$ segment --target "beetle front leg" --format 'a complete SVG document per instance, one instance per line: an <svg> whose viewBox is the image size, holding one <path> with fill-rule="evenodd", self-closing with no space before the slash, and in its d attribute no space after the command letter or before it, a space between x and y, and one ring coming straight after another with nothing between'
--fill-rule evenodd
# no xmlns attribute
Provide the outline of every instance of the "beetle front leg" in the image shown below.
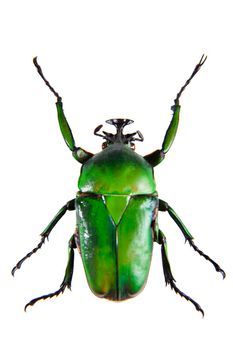
<svg viewBox="0 0 233 350"><path fill-rule="evenodd" d="M220 272L225 279L226 275L224 271L217 263L204 253L193 243L193 239L194 239L188 230L179 217L176 213L173 208L170 207L168 203L160 199L159 200L159 211L167 211L168 213L178 226L182 232L185 238L189 243L192 248L207 260L211 262L215 268L217 272Z"/></svg>
<svg viewBox="0 0 233 350"><path fill-rule="evenodd" d="M204 312L199 304L187 295L180 290L176 285L175 282L176 282L172 274L172 273L168 257L167 245L166 238L162 231L160 229L159 231L158 239L157 243L161 244L161 251L163 268L165 280L166 285L169 284L172 290L173 290L182 297L183 297L188 301L189 301L195 306L196 310L201 312L204 318Z"/></svg>
<svg viewBox="0 0 233 350"><path fill-rule="evenodd" d="M173 114L172 119L165 135L165 137L162 145L162 149L158 150L155 151L143 157L148 162L154 167L156 166L164 160L166 154L170 148L175 138L178 127L179 121L180 105L175 105L170 108L173 110Z"/></svg>
<svg viewBox="0 0 233 350"><path fill-rule="evenodd" d="M183 92L187 86L200 69L201 67L204 63L207 57L203 55L194 70L190 77L182 87L178 93L174 101L174 105L171 108L173 112L173 115L171 121L167 130L163 141L162 148L153 152L152 153L145 156L144 157L146 161L147 161L154 167L160 163L162 162L165 157L165 155L169 150L171 147L176 135L179 123L179 119L180 107L179 100Z"/></svg>
<svg viewBox="0 0 233 350"><path fill-rule="evenodd" d="M74 261L74 250L77 246L76 247L76 242L75 235L77 235L77 233L75 233L71 238L69 241L68 250L68 262L66 267L65 274L64 278L61 284L59 289L56 291L43 296L32 299L29 303L26 304L24 308L25 312L28 306L32 306L38 301L43 299L43 300L57 296L64 292L65 289L68 288L71 290L71 285L73 273Z"/></svg>
<svg viewBox="0 0 233 350"><path fill-rule="evenodd" d="M33 62L39 74L45 83L55 96L56 96L57 100L56 105L59 124L62 135L67 145L72 152L73 157L78 161L81 163L85 163L88 159L92 157L93 155L92 153L88 152L83 149L79 147L76 147L74 138L71 129L65 116L63 108L62 99L61 97L55 90L44 76L44 75L40 66L37 61L37 57L33 58Z"/></svg>
<svg viewBox="0 0 233 350"><path fill-rule="evenodd" d="M20 269L21 266L24 261L30 257L40 249L45 242L46 238L48 239L50 233L55 226L58 222L64 215L67 211L71 211L75 210L75 199L71 199L73 200L68 201L66 205L65 205L60 209L56 215L45 229L41 234L41 240L37 246L19 261L16 265L12 270L11 272L13 276L16 270Z"/></svg>

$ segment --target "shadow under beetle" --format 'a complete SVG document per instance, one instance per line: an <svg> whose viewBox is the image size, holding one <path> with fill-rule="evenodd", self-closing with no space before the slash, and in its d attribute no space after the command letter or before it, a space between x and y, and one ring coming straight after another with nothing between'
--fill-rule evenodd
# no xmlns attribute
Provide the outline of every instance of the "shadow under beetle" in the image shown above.
<svg viewBox="0 0 233 350"><path fill-rule="evenodd" d="M93 293L99 297L117 301L124 300L136 296L143 288L147 280L152 254L153 242L160 244L165 282L177 293L195 306L196 310L205 315L200 305L177 287L171 269L168 257L166 238L158 224L158 211L167 212L179 227L186 240L195 251L212 263L216 270L225 278L225 273L215 261L205 254L194 244L192 235L169 204L158 197L153 171L153 168L163 161L173 142L178 128L180 108L179 99L184 90L202 66L207 58L203 55L189 78L176 96L172 107L173 115L163 141L162 148L143 157L135 152L134 141L143 141L143 137L140 131L127 134L123 134L124 127L132 123L131 119L110 119L105 122L116 127L116 135L105 131L100 132L102 125L100 125L94 130L94 134L101 137L105 140L102 146L103 150L95 155L81 148L76 146L72 133L63 111L62 99L46 79L35 57L33 61L39 74L49 88L57 98L56 104L60 129L66 143L75 159L82 164L81 172L78 183L78 191L76 197L63 206L42 233L40 243L30 252L16 264L12 271L13 275L21 266L23 262L42 247L54 227L67 211L76 211L77 222L76 229L69 242L68 260L63 281L59 289L54 292L31 300L25 307L31 306L40 300L54 297L64 292L66 287L71 288L74 260L74 249L78 248L81 255L88 283Z"/></svg>

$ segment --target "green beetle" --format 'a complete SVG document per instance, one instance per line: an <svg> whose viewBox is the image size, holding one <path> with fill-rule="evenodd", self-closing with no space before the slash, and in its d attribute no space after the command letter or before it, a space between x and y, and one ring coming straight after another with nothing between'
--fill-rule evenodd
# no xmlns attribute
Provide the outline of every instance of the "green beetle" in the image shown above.
<svg viewBox="0 0 233 350"><path fill-rule="evenodd" d="M57 98L56 104L60 129L66 143L76 160L82 163L81 172L78 183L78 191L76 197L64 205L42 233L40 243L30 252L16 264L12 271L13 275L21 266L24 261L40 249L56 224L67 211L76 210L77 221L76 229L69 242L69 250L68 261L63 282L57 291L31 300L25 307L35 304L38 300L50 298L64 292L66 287L71 288L74 260L74 249L78 248L81 255L88 283L93 293L99 297L117 301L124 300L135 296L144 288L149 272L153 247L153 242L160 243L165 281L177 293L193 304L197 310L204 314L199 304L179 289L172 274L168 258L166 238L158 224L158 211L167 211L178 226L191 247L207 260L213 264L216 270L225 278L225 273L218 264L200 250L193 242L193 238L176 213L169 204L158 197L153 171L154 167L162 161L173 143L178 128L180 107L179 101L181 94L204 63L207 58L203 55L191 75L177 95L172 107L173 115L165 136L161 149L143 157L135 152L134 141L143 141L143 137L140 131L128 134L123 133L123 128L134 121L127 119L110 119L105 122L116 127L116 135L105 131L101 132L102 124L94 130L94 134L105 139L101 151L95 155L76 146L72 133L63 111L62 99L46 79L35 57L33 61L42 79Z"/></svg>

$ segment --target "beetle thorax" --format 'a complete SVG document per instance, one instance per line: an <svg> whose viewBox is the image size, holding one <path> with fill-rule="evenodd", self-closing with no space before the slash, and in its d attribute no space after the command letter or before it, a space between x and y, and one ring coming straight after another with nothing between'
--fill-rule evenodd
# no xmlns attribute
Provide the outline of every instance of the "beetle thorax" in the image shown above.
<svg viewBox="0 0 233 350"><path fill-rule="evenodd" d="M85 192L101 194L129 195L154 193L156 189L153 173L153 169L148 162L146 162L144 158L132 150L126 145L119 143L114 143L92 157L84 164L83 164L78 186L80 191Z"/></svg>

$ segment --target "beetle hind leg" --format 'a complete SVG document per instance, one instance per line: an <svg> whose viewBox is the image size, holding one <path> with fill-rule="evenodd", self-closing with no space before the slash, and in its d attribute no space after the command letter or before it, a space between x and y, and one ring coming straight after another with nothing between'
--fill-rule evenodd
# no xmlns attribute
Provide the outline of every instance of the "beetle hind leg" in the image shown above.
<svg viewBox="0 0 233 350"><path fill-rule="evenodd" d="M71 238L69 241L68 260L67 267L66 265L65 275L60 287L57 291L32 299L29 303L26 304L24 308L25 312L28 306L32 306L37 302L40 300L43 300L57 296L64 292L66 288L67 288L71 289L71 285L73 273L74 259L74 249L77 247L76 242L77 242L76 237L76 232Z"/></svg>
<svg viewBox="0 0 233 350"><path fill-rule="evenodd" d="M175 222L180 229L183 234L185 238L193 249L202 256L208 261L215 267L216 271L221 273L223 278L225 278L226 274L222 268L213 260L207 255L204 253L194 244L193 239L194 239L175 211L170 206L168 203L160 199L159 200L159 211L167 211L168 213Z"/></svg>
<svg viewBox="0 0 233 350"><path fill-rule="evenodd" d="M167 245L165 236L161 230L159 230L158 235L158 241L157 243L161 244L161 249L162 261L163 269L165 280L166 285L170 284L171 289L173 290L182 297L183 297L188 301L189 301L195 306L196 310L201 312L204 318L204 312L199 304L190 297L183 292L177 287L175 282L176 282L172 274L172 273L168 257Z"/></svg>

